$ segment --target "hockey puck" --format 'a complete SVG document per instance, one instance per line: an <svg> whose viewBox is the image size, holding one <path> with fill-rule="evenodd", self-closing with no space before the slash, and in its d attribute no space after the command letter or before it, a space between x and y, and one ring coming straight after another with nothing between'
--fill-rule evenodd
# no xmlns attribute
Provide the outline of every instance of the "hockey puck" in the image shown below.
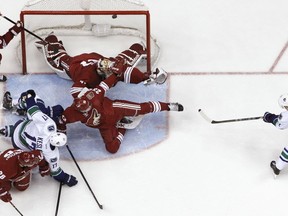
<svg viewBox="0 0 288 216"><path fill-rule="evenodd" d="M116 19L117 17L116 13L115 15L114 13L112 16L113 19Z"/></svg>

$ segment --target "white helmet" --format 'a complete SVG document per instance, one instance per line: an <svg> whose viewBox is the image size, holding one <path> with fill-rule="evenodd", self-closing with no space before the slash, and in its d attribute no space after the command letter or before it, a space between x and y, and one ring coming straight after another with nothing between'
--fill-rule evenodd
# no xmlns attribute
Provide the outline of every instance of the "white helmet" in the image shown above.
<svg viewBox="0 0 288 216"><path fill-rule="evenodd" d="M282 95L281 95L278 101L279 104L281 108L286 109L286 106L288 109L288 94L287 93Z"/></svg>
<svg viewBox="0 0 288 216"><path fill-rule="evenodd" d="M64 146L67 142L67 138L66 134L58 132L55 133L54 132L51 136L50 134L49 140L51 145L58 147Z"/></svg>

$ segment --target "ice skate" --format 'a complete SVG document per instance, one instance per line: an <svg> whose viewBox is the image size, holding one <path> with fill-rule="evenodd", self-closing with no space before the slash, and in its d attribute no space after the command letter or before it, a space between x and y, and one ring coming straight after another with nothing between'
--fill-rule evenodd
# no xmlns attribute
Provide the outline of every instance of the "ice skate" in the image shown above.
<svg viewBox="0 0 288 216"><path fill-rule="evenodd" d="M184 109L183 105L182 105L178 103L171 103L167 106L169 107L169 111L176 111L180 112L184 110Z"/></svg>
<svg viewBox="0 0 288 216"><path fill-rule="evenodd" d="M5 82L7 79L8 78L4 75L0 75L0 82Z"/></svg>
<svg viewBox="0 0 288 216"><path fill-rule="evenodd" d="M4 93L3 100L3 108L8 109L6 110L11 110L13 108L12 101L11 93L8 91Z"/></svg>
<svg viewBox="0 0 288 216"><path fill-rule="evenodd" d="M276 162L275 161L271 161L270 166L271 167L273 171L274 177L275 178L280 174L280 170L276 167Z"/></svg>
<svg viewBox="0 0 288 216"><path fill-rule="evenodd" d="M7 128L4 127L0 128L0 136L6 136L6 129Z"/></svg>
<svg viewBox="0 0 288 216"><path fill-rule="evenodd" d="M160 68L156 68L156 71L151 74L148 79L144 81L144 85L149 85L154 83L159 84L163 84L167 80L168 74L167 72Z"/></svg>
<svg viewBox="0 0 288 216"><path fill-rule="evenodd" d="M127 116L123 118L118 122L117 122L116 126L117 128L132 129L136 128L140 123L142 121L143 117L143 115L138 115L140 116L131 117L133 116Z"/></svg>

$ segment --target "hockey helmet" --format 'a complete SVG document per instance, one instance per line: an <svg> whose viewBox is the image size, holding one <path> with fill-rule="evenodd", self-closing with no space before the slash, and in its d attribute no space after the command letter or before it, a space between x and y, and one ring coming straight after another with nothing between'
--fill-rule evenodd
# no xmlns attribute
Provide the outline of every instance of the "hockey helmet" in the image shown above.
<svg viewBox="0 0 288 216"><path fill-rule="evenodd" d="M39 163L39 158L36 156L31 152L23 152L19 154L18 159L20 165L24 167L31 167Z"/></svg>
<svg viewBox="0 0 288 216"><path fill-rule="evenodd" d="M75 98L73 104L74 108L79 111L83 113L88 112L91 110L92 106L91 102L88 99L84 98Z"/></svg>
<svg viewBox="0 0 288 216"><path fill-rule="evenodd" d="M49 138L50 144L54 146L59 147L64 146L67 142L67 138L66 134L60 132L56 132L56 133L51 134Z"/></svg>
<svg viewBox="0 0 288 216"><path fill-rule="evenodd" d="M288 94L287 93L282 95L279 97L279 98L278 102L280 107L284 109L288 109Z"/></svg>

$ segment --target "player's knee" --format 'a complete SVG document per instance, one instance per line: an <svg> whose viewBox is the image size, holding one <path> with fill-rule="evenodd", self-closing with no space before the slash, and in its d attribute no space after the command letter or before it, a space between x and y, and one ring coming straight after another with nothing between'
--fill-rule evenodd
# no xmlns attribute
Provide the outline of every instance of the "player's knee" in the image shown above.
<svg viewBox="0 0 288 216"><path fill-rule="evenodd" d="M20 191L24 191L25 190L29 187L30 183L30 175L32 174L28 175L24 178L19 180L16 180L13 184L14 188L15 188Z"/></svg>
<svg viewBox="0 0 288 216"><path fill-rule="evenodd" d="M18 182L20 183L16 183L14 184L14 188L15 188L20 191L24 191L29 187L30 183L29 181L28 183L22 182L24 183Z"/></svg>
<svg viewBox="0 0 288 216"><path fill-rule="evenodd" d="M118 142L109 142L111 143L107 143L105 144L106 150L110 153L114 154L118 151L120 147L120 143Z"/></svg>

